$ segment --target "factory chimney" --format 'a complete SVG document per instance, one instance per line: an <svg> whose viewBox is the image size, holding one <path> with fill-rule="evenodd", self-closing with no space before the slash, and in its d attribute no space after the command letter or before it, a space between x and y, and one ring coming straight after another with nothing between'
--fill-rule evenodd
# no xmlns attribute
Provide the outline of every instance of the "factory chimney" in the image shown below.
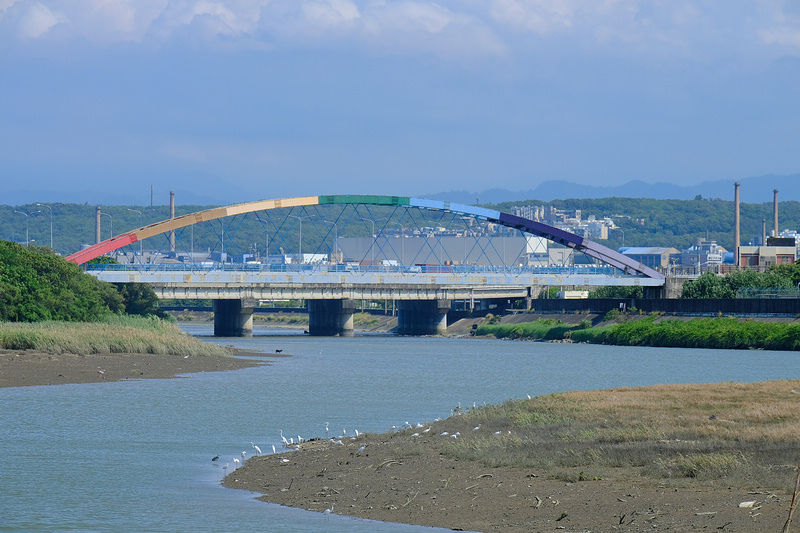
<svg viewBox="0 0 800 533"><path fill-rule="evenodd" d="M96 237L96 244L99 244L101 241L101 210L99 206L97 206L96 209L95 233Z"/></svg>
<svg viewBox="0 0 800 533"><path fill-rule="evenodd" d="M170 219L175 219L175 195L174 191L170 191ZM175 233L174 228L170 233L170 252L175 252Z"/></svg>
<svg viewBox="0 0 800 533"><path fill-rule="evenodd" d="M766 246L766 238L767 240L766 233L766 219L762 219L762 237L761 244L762 246Z"/></svg>
<svg viewBox="0 0 800 533"><path fill-rule="evenodd" d="M737 180L735 183L735 196L734 201L735 205L734 230L734 264L737 268L740 264L739 257L740 235L740 205L739 190L740 184Z"/></svg>
<svg viewBox="0 0 800 533"><path fill-rule="evenodd" d="M774 192L774 204L773 208L774 220L774 224L773 237L779 237L778 218L778 190L774 188L773 194Z"/></svg>

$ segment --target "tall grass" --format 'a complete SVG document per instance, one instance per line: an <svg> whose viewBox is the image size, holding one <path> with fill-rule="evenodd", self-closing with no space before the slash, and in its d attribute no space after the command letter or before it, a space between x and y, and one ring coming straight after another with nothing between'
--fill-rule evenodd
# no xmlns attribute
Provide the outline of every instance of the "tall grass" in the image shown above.
<svg viewBox="0 0 800 533"><path fill-rule="evenodd" d="M669 385L554 394L474 408L447 420L444 429L460 432L461 437L442 444L442 453L460 459L480 461L491 466L534 469L560 479L612 476L614 467L634 468L644 475L666 478L724 479L733 485L754 483L788 489L792 483L798 458L797 436L800 432L800 418L797 407L800 380L746 384L728 383L704 385Z"/></svg>
<svg viewBox="0 0 800 533"><path fill-rule="evenodd" d="M476 335L493 335L498 338L508 338L538 340L552 340L569 339L575 342L637 346L678 347L732 349L800 350L800 325L751 321L740 321L734 318L706 318L687 321L673 320L659 320L655 317L648 317L640 320L631 320L616 324L593 328L566 325L549 319L517 324L482 325L477 328Z"/></svg>
<svg viewBox="0 0 800 533"><path fill-rule="evenodd" d="M484 324L479 326L476 330L475 334L479 336L488 335L492 335L498 338L525 339L536 340L559 340L569 336L568 334L578 328L575 326L567 325L553 319L540 319L535 321L513 324Z"/></svg>
<svg viewBox="0 0 800 533"><path fill-rule="evenodd" d="M176 324L158 319L133 316L112 316L102 321L89 323L63 322L15 323L0 323L0 349L21 350L36 350L55 354L66 353L83 355L102 353L125 353L209 356L229 355L228 350L219 346L205 343L181 331Z"/></svg>

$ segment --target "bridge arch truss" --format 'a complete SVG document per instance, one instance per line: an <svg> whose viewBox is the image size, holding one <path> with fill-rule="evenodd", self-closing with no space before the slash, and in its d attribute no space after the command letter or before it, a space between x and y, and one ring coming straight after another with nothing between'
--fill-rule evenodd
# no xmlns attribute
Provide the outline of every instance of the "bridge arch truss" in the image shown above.
<svg viewBox="0 0 800 533"><path fill-rule="evenodd" d="M663 282L663 274L622 254L588 239L546 224L498 211L475 206L416 198L396 196L358 195L324 195L254 201L204 210L165 220L126 232L72 254L66 259L78 264L83 264L102 255L118 250L149 238L183 229L193 225L234 216L286 208L308 208L314 206L364 206L368 209L372 206L403 208L413 208L441 214L448 213L458 217L470 218L517 230L525 234L541 237L587 255L627 274L648 280L650 284ZM331 235L331 231L338 233L338 224L344 225L347 221L337 219L331 222L326 219L322 237L336 239L338 235ZM362 223L371 224L375 238L377 220L368 211L369 217L358 217ZM289 224L300 222L300 245L302 249L302 216L289 215L287 219ZM220 231L223 241L225 232L224 226ZM383 246L393 246L388 242L384 242Z"/></svg>

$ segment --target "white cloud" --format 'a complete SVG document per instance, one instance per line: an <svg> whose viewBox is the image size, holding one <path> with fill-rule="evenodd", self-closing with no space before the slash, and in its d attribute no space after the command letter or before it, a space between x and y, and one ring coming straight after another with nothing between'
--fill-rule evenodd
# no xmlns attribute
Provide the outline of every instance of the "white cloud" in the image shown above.
<svg viewBox="0 0 800 533"><path fill-rule="evenodd" d="M38 2L30 4L20 15L18 25L18 31L21 38L26 39L34 39L42 36L48 33L50 29L59 24L68 22L66 16L62 13L52 11L46 6Z"/></svg>
<svg viewBox="0 0 800 533"><path fill-rule="evenodd" d="M392 54L429 54L460 61L471 58L525 54L530 49L553 50L566 43L587 49L620 51L626 53L670 55L686 59L736 55L771 57L783 54L800 54L800 11L795 0L733 0L721 3L698 0L437 0L0 0L0 34L20 36L23 40L44 37L59 23L77 38L101 45L121 41L132 41L158 45L176 37L223 43L227 46L327 48L345 46Z"/></svg>
<svg viewBox="0 0 800 533"><path fill-rule="evenodd" d="M303 3L302 8L307 20L313 24L325 27L335 27L355 21L361 16L358 7L352 2L348 0L328 0L326 1L315 1Z"/></svg>
<svg viewBox="0 0 800 533"><path fill-rule="evenodd" d="M494 0L491 4L490 12L493 18L502 24L521 31L529 31L539 34L544 34L571 27L576 9L575 2L571 0Z"/></svg>

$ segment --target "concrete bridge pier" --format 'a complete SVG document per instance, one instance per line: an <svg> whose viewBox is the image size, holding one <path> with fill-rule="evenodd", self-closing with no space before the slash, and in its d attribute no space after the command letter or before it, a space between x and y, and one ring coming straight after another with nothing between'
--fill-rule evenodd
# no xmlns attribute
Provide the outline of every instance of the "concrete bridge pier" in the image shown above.
<svg viewBox="0 0 800 533"><path fill-rule="evenodd" d="M447 330L447 314L451 307L451 302L447 300L397 300L398 316L398 335L438 335L445 334Z"/></svg>
<svg viewBox="0 0 800 533"><path fill-rule="evenodd" d="M256 305L256 300L230 299L213 300L214 324L214 336L225 337L248 337L252 336L253 330L253 311Z"/></svg>
<svg viewBox="0 0 800 533"><path fill-rule="evenodd" d="M354 336L353 314L356 308L356 301L348 299L340 300L308 300L307 306L309 314L309 334L316 336L339 336L350 337Z"/></svg>

